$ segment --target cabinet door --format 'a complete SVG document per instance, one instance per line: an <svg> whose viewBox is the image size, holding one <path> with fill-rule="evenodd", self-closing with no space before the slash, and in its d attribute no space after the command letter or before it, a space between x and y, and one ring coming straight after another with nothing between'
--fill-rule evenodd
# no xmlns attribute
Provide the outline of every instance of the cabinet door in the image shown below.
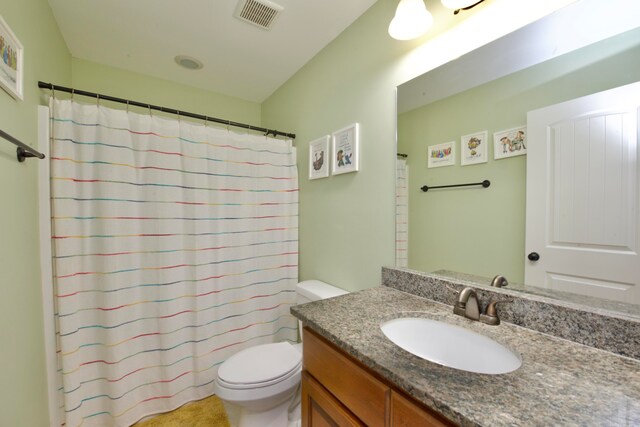
<svg viewBox="0 0 640 427"><path fill-rule="evenodd" d="M302 427L322 427L365 426L362 422L350 412L305 371L302 375Z"/></svg>
<svg viewBox="0 0 640 427"><path fill-rule="evenodd" d="M303 355L304 367L324 388L368 426L373 427L383 427L387 425L386 420L390 388L376 378L330 343L315 334L306 327L303 331L304 336Z"/></svg>
<svg viewBox="0 0 640 427"><path fill-rule="evenodd" d="M438 427L453 426L448 421L441 419L438 415L430 413L429 411L419 407L396 392L391 392L391 427Z"/></svg>

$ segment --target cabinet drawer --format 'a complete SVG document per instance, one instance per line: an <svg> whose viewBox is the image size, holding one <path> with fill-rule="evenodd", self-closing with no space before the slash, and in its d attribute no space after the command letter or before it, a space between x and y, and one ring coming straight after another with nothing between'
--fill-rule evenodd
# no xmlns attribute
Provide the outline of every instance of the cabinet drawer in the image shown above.
<svg viewBox="0 0 640 427"><path fill-rule="evenodd" d="M390 391L389 387L376 379L353 361L339 352L305 327L304 332L303 345L304 368L314 377L332 394L366 424L373 427L385 425L385 417Z"/></svg>
<svg viewBox="0 0 640 427"><path fill-rule="evenodd" d="M391 427L413 427L417 426L426 427L446 427L454 425L446 420L442 419L439 415L435 414L430 411L423 409L394 391L391 394Z"/></svg>

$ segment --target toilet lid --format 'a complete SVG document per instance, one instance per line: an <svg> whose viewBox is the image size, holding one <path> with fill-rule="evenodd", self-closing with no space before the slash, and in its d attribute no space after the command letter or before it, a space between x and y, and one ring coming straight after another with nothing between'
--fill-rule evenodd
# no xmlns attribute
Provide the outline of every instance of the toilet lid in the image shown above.
<svg viewBox="0 0 640 427"><path fill-rule="evenodd" d="M300 369L302 361L302 356L292 345L287 342L259 345L245 349L228 358L218 369L218 379L227 386L239 388L243 386L272 384L289 377L293 373Z"/></svg>

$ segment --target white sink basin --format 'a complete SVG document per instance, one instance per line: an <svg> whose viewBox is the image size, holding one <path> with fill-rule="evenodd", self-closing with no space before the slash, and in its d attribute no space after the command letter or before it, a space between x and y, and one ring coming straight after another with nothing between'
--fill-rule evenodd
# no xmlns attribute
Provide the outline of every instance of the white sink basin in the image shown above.
<svg viewBox="0 0 640 427"><path fill-rule="evenodd" d="M488 374L501 374L514 371L520 367L522 363L518 355L502 345L487 337L464 328L433 320L422 318L399 318L385 322L381 326L383 333L394 343L405 350L419 357L441 365L470 372Z"/></svg>

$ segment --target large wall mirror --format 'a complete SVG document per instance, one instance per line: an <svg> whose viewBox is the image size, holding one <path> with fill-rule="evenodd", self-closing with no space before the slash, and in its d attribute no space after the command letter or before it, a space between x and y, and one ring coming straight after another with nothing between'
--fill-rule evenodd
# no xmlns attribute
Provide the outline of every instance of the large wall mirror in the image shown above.
<svg viewBox="0 0 640 427"><path fill-rule="evenodd" d="M527 268L537 262L529 256L535 249L528 247L527 224L533 216L527 206L528 177L534 169L531 145L555 147L557 140L532 139L528 113L640 81L640 24L626 15L635 15L621 5L636 7L633 2L585 0L572 5L406 83L398 87L397 266L434 274L458 277L488 285L495 275L504 275L510 281L509 288L640 316L640 283L627 283L623 280L600 281L579 273L546 275L554 280L531 279ZM561 166L558 159L545 160L552 169L542 175L555 177L555 184L543 183L544 188L557 185L554 207L543 207L541 216L549 215L558 224L563 221L562 233L585 221L584 230L608 229L612 238L582 242L566 236L556 246L571 245L586 253L599 250L603 253L619 252L636 257L629 269L640 281L640 260L637 256L640 239L640 201L638 173L637 126L639 97L634 107L623 114L616 110L602 119L606 135L615 133L633 136L620 143L603 143L603 148L581 149L575 141L582 138L577 126L571 125L573 142L571 156L572 166ZM609 170L601 173L605 187L599 200L589 192L584 198L558 196L568 184L558 178L562 172L575 181L595 182L596 172L584 176L580 168L596 169L601 162ZM486 160L461 166L463 135L479 135L481 141L477 153L486 152ZM581 264L608 269L611 277L622 268L615 262L599 256ZM490 187L474 186L421 191L421 187L483 182L491 181ZM616 204L624 208L624 218L608 212L607 207ZM454 161L441 160L448 155L449 142L453 142ZM527 138L524 143L519 142L518 129L524 129ZM443 144L433 151L429 162L428 147ZM597 118L591 119L591 132L595 133ZM551 118L545 129L558 125ZM559 138L559 131L551 131L550 138ZM546 251L547 257L560 259L558 255ZM619 125L617 132L612 124L616 119ZM624 242L619 245L612 243L615 238ZM604 214L596 216L602 206ZM570 283L566 277L578 278ZM465 145L471 149L468 136ZM609 224L623 224L612 228Z"/></svg>

